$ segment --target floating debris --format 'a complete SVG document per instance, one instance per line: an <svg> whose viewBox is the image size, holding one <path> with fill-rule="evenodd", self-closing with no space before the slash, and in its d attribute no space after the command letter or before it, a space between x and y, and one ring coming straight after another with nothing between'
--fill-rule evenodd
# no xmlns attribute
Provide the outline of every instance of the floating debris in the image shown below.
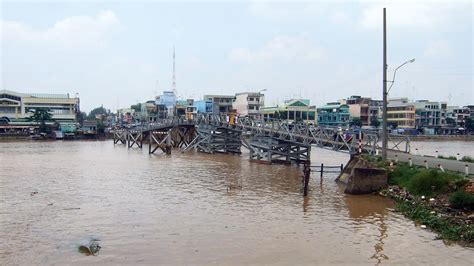
<svg viewBox="0 0 474 266"><path fill-rule="evenodd" d="M101 240L93 238L89 240L85 242L84 242L80 245L78 249L80 253L82 253L88 256L91 255L96 256L100 250L101 248L101 246L97 243Z"/></svg>

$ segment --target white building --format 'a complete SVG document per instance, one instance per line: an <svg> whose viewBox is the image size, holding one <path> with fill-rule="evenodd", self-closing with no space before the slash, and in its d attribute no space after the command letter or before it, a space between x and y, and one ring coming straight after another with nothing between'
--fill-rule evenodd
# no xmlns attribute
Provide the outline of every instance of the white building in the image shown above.
<svg viewBox="0 0 474 266"><path fill-rule="evenodd" d="M29 123L28 119L32 114L33 111L38 108L47 108L52 115L52 119L60 123L72 123L76 121L76 113L79 107L79 98L77 97L72 98L67 94L54 94L22 93L6 90L0 90L0 118L7 121L12 124Z"/></svg>
<svg viewBox="0 0 474 266"><path fill-rule="evenodd" d="M232 105L236 111L238 115L245 116L249 116L255 118L260 117L261 113L261 109L264 105L264 94L257 92L246 92L242 93L236 93L234 101Z"/></svg>

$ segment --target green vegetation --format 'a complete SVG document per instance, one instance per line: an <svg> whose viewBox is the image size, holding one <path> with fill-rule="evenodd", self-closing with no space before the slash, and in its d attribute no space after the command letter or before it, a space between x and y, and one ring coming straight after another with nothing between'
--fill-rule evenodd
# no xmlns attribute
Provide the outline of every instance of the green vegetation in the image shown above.
<svg viewBox="0 0 474 266"><path fill-rule="evenodd" d="M443 159L453 160L457 160L457 157L455 156L448 156L438 155L438 158Z"/></svg>
<svg viewBox="0 0 474 266"><path fill-rule="evenodd" d="M461 159L461 161L465 162L469 162L474 163L474 158L473 158L469 156L463 156Z"/></svg>
<svg viewBox="0 0 474 266"><path fill-rule="evenodd" d="M389 172L389 184L404 187L411 193L415 195L434 196L439 194L452 192L457 188L458 182L464 182L464 177L456 173L450 172L443 172L433 169L429 170L415 167L411 167L406 164L399 164L393 171Z"/></svg>
<svg viewBox="0 0 474 266"><path fill-rule="evenodd" d="M355 126L360 127L362 126L362 122L360 118L354 117L356 118L354 118L351 120L349 125L351 126Z"/></svg>
<svg viewBox="0 0 474 266"><path fill-rule="evenodd" d="M465 192L464 189L469 180L458 174L453 172L444 172L433 169L430 170L401 163L392 170L389 170L389 184L398 186L403 188L415 197L407 201L405 197L394 197L397 201L397 209L409 218L428 227L439 234L442 239L465 242L469 245L474 244L474 225L464 222L463 216L452 215L447 204L449 199L449 206L458 210L474 210L474 195ZM432 197L437 199L433 202L426 200L420 200L420 196Z"/></svg>
<svg viewBox="0 0 474 266"><path fill-rule="evenodd" d="M52 114L50 113L48 108L37 108L33 111L33 115L29 117L29 120L33 121L40 124L39 127L39 132L42 133L49 133L52 131L51 130L46 124L47 121L54 121L52 118Z"/></svg>
<svg viewBox="0 0 474 266"><path fill-rule="evenodd" d="M452 193L449 199L450 204L455 208L459 209L463 209L474 210L474 195L472 195L463 191L457 191L453 193Z"/></svg>
<svg viewBox="0 0 474 266"><path fill-rule="evenodd" d="M380 122L377 118L373 118L370 123L370 125L377 128L379 127L381 123Z"/></svg>
<svg viewBox="0 0 474 266"><path fill-rule="evenodd" d="M423 224L427 226L433 230L439 233L442 239L457 241L462 240L470 243L474 241L474 227L471 225L460 224L454 223L447 217L439 216L435 213L431 211L431 209L424 206L425 205L417 204L413 205L412 203L403 201L397 201L397 209L408 217L412 219L418 223Z"/></svg>
<svg viewBox="0 0 474 266"><path fill-rule="evenodd" d="M465 121L465 129L466 127L467 131L472 131L470 132L474 131L474 119L470 118L466 118Z"/></svg>
<svg viewBox="0 0 474 266"><path fill-rule="evenodd" d="M102 106L100 107L94 108L89 114L87 117L87 119L92 120L96 119L96 115L100 115L104 116L107 115L108 111L103 107Z"/></svg>

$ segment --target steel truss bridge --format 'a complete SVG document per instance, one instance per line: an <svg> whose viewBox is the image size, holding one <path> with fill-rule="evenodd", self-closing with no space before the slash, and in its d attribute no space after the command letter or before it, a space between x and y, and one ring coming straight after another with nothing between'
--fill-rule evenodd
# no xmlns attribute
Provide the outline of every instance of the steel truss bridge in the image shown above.
<svg viewBox="0 0 474 266"><path fill-rule="evenodd" d="M226 116L214 115L199 115L190 120L179 118L172 118L164 119L135 128L114 130L114 144L126 144L130 148L135 147L142 148L144 139L148 139L149 153L154 153L159 149L167 154L171 154L171 147L179 148L183 152L193 149L208 153L241 153L242 146L250 150L250 160L265 163L280 163L303 162L310 159L310 150L312 146L353 154L362 153L377 154L381 147L381 132L374 130L359 129L353 130L346 130L335 127L323 127L301 122L291 123L285 120L269 119L231 118L232 122ZM408 136L388 134L388 149L410 153L410 140Z"/></svg>

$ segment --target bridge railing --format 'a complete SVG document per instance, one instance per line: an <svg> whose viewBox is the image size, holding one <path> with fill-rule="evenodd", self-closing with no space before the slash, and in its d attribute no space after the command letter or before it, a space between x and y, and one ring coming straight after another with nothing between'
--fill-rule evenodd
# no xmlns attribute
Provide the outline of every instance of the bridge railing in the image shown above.
<svg viewBox="0 0 474 266"><path fill-rule="evenodd" d="M160 119L155 122L146 124L142 126L132 129L137 130L145 131L182 125L213 126L232 128L236 130L241 130L244 134L253 135L264 135L310 145L316 145L322 147L328 147L334 150L346 150L352 153L357 152L361 147L365 152L376 153L381 147L381 133L379 130L367 129L343 129L339 127L320 126L305 122L300 121L296 122L290 122L285 120L269 118L261 119L255 119L247 117L235 117L231 123L229 116L214 114L196 114L190 120L183 117L176 117ZM410 141L409 136L388 134L389 149L405 152L410 152Z"/></svg>

